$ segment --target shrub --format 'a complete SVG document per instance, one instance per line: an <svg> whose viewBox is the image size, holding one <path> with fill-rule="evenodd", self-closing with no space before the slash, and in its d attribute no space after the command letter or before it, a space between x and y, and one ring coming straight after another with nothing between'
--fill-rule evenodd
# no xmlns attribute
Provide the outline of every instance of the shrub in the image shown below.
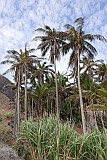
<svg viewBox="0 0 107 160"><path fill-rule="evenodd" d="M58 159L55 157L59 157L58 160L103 160L107 160L107 133L102 133L98 131L93 131L92 133L88 133L85 135L80 135L75 132L69 123L60 123L58 127L59 127L59 146L58 151L59 149L59 155L57 155L58 153L56 147L57 149L56 136L57 138L56 131L56 121L54 116L50 117L41 119L43 120L39 120L36 122L32 122L32 120L24 121L21 123L20 132L20 141L22 146L25 146L26 152L31 155L32 159L33 160L56 160Z"/></svg>

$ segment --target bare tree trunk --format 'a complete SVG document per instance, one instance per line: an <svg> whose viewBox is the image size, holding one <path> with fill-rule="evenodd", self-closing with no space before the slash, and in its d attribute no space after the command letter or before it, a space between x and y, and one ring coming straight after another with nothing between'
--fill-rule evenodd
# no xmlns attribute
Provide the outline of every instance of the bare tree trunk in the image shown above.
<svg viewBox="0 0 107 160"><path fill-rule="evenodd" d="M79 91L80 103L81 112L82 122L83 132L85 135L86 131L86 123L84 111L83 104L82 94L80 80L80 58L79 47L77 51L78 53L78 87Z"/></svg>
<svg viewBox="0 0 107 160"><path fill-rule="evenodd" d="M15 111L14 122L13 135L15 138L18 138L18 130L17 123L18 125L17 119L18 121L17 114L17 93L16 91L15 102Z"/></svg>
<svg viewBox="0 0 107 160"><path fill-rule="evenodd" d="M53 99L50 103L51 109L50 114L52 115L53 112L54 114L53 107Z"/></svg>
<svg viewBox="0 0 107 160"><path fill-rule="evenodd" d="M100 111L101 122L104 130L105 130L105 127L103 119L103 111Z"/></svg>
<svg viewBox="0 0 107 160"><path fill-rule="evenodd" d="M33 96L32 99L32 109L31 109L32 121L34 118L34 109L33 104L34 106Z"/></svg>
<svg viewBox="0 0 107 160"><path fill-rule="evenodd" d="M20 67L18 72L17 79L17 87L16 100L15 114L14 121L14 136L18 139L19 132L20 122Z"/></svg>
<svg viewBox="0 0 107 160"><path fill-rule="evenodd" d="M25 120L27 120L27 69L25 67L25 97L24 101L25 107Z"/></svg>
<svg viewBox="0 0 107 160"><path fill-rule="evenodd" d="M17 118L18 126L17 124L18 128L18 132L19 132L20 120L20 69L19 69L18 82L18 87L17 100Z"/></svg>
<svg viewBox="0 0 107 160"><path fill-rule="evenodd" d="M57 146L56 159L57 160L59 159L59 109L58 96L58 85L57 78L56 67L56 63L55 50L55 41L54 44L54 64L55 74L55 78L56 92L56 130L57 138L56 136L57 142Z"/></svg>
<svg viewBox="0 0 107 160"><path fill-rule="evenodd" d="M49 99L47 97L47 100L46 105L47 103L46 107L46 111L49 117Z"/></svg>
<svg viewBox="0 0 107 160"><path fill-rule="evenodd" d="M55 54L54 56L54 64L55 74L55 78L56 92L56 110L57 122L58 125L59 121L59 107L58 98L59 100L58 93L58 85L57 78L56 67L56 63Z"/></svg>
<svg viewBox="0 0 107 160"><path fill-rule="evenodd" d="M98 130L97 120L96 111L94 111L94 112L95 123L95 127L98 132Z"/></svg>

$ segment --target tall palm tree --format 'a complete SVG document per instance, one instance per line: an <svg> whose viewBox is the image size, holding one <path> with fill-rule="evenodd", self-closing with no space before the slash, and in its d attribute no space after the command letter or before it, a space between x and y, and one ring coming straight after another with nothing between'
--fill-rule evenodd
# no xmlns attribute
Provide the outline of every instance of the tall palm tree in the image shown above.
<svg viewBox="0 0 107 160"><path fill-rule="evenodd" d="M17 139L18 137L19 128L20 122L20 90L21 82L22 74L20 66L20 55L17 51L13 50L9 51L8 50L8 55L6 56L5 57L6 60L2 61L1 64L11 64L11 67L4 72L3 74L5 74L11 71L14 72L14 80L16 81L16 85L17 89L15 101L16 101L15 117L14 125L15 124L14 132Z"/></svg>
<svg viewBox="0 0 107 160"><path fill-rule="evenodd" d="M50 53L50 61L54 64L55 76L56 92L56 114L57 112L56 116L57 118L56 117L57 129L57 150L58 154L57 155L59 154L58 148L59 142L59 131L58 127L59 123L59 107L58 92L58 84L57 80L56 65L56 60L59 60L60 58L60 46L64 43L62 39L60 38L62 38L62 34L59 32L57 32L53 27L52 29L48 26L43 27L45 28L38 28L36 31L42 32L44 35L42 36L38 36L33 39L36 40L40 40L41 42L38 47L37 49L41 49L42 55L42 56L46 56L45 55L49 49ZM58 157L57 158L58 160Z"/></svg>
<svg viewBox="0 0 107 160"><path fill-rule="evenodd" d="M25 46L24 51L20 50L20 59L21 69L23 73L23 76L25 88L25 97L24 101L25 111L25 119L27 119L27 84L28 72L30 69L31 67L32 69L33 64L39 62L37 61L41 61L40 60L37 56L33 55L30 54L32 53L36 50L34 49L30 49L26 46L28 45L26 43Z"/></svg>
<svg viewBox="0 0 107 160"><path fill-rule="evenodd" d="M27 119L27 75L29 67L34 63L38 61L38 58L34 55L29 55L35 50L33 49L28 49L27 51L27 44L25 44L25 48L24 53L20 48L20 52L14 50L10 50L9 49L8 54L5 58L7 59L3 61L2 60L1 64L9 64L7 63L11 64L11 67L3 74L5 74L11 71L14 71L14 78L16 82L17 88L16 98L17 102L17 110L16 108L17 116L17 127L19 130L20 120L20 97L19 99L20 95L20 89L23 78L24 76L25 78L25 83L24 81L25 87L25 119Z"/></svg>
<svg viewBox="0 0 107 160"><path fill-rule="evenodd" d="M40 40L42 42L38 45L37 49L40 49L42 53L42 56L45 56L48 50L50 51L50 60L54 65L55 75L56 91L56 107L57 117L57 121L59 121L59 111L58 96L58 87L57 80L56 65L56 60L59 60L60 58L60 46L64 43L61 39L61 35L62 36L60 32L57 32L53 27L52 29L48 26L43 27L45 28L39 28L35 31L37 31L41 32L45 35L41 36L37 36L33 39L36 41L36 40Z"/></svg>
<svg viewBox="0 0 107 160"><path fill-rule="evenodd" d="M103 36L99 35L85 34L84 30L83 32L84 22L84 18L80 17L81 18L76 19L75 24L76 22L76 27L71 26L73 25L67 24L66 26L67 28L66 35L68 42L66 46L66 47L63 48L63 52L67 52L66 53L71 49L72 49L72 52L70 56L69 65L69 66L73 65L72 66L75 70L76 74L77 72L78 80L78 84L80 99L81 114L82 118L83 132L86 133L86 127L85 120L84 109L83 105L82 94L80 82L80 55L86 53L89 57L93 57L97 52L97 51L94 46L90 43L88 42L91 42L96 39L103 41L107 41L106 40Z"/></svg>

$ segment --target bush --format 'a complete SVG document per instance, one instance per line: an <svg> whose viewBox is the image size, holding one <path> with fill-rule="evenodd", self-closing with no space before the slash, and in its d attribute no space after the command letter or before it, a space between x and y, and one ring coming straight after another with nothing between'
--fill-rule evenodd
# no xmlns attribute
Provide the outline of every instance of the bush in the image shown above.
<svg viewBox="0 0 107 160"><path fill-rule="evenodd" d="M56 126L56 121L54 116L51 117L42 119L43 120L39 120L36 122L32 122L32 120L24 121L21 123L20 132L20 141L22 146L25 146L26 152L31 155L32 159L33 160L56 160L58 159L55 157L59 157L58 160L103 160L107 160L107 135L106 133L102 133L98 131L93 131L92 133L88 133L85 135L80 135L75 132L69 123L63 123L65 124L60 123L58 127L59 127L59 146L58 151L59 149L59 155L56 154L58 154L57 149L57 143L56 139L57 135Z"/></svg>

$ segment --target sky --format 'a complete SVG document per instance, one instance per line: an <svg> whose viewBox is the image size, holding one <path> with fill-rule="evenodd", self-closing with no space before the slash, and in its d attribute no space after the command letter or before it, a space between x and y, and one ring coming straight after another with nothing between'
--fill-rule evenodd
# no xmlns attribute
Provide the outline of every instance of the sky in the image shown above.
<svg viewBox="0 0 107 160"><path fill-rule="evenodd" d="M103 35L107 40L107 0L0 0L0 61L4 60L4 58L7 54L8 49L9 50L14 50L12 49L19 51L19 49L23 49L24 46L26 42L32 47L37 47L38 42L33 42L32 39L38 34L34 31L40 27L44 27L44 25L47 25L58 30L64 30L64 25L69 23L72 24L79 17L84 17L85 19L85 24L84 29L86 33L97 34ZM104 59L106 63L107 61L107 44L97 41L92 44L96 47L96 48L98 52L96 59ZM59 71L64 72L66 72L67 66L69 59L69 53L66 57L62 57L61 61L57 63L57 67ZM10 66L8 65L0 65L0 74L1 74L7 70ZM35 54L40 57L41 55L39 51L38 50ZM9 74L6 76L11 80L12 80L12 76Z"/></svg>

